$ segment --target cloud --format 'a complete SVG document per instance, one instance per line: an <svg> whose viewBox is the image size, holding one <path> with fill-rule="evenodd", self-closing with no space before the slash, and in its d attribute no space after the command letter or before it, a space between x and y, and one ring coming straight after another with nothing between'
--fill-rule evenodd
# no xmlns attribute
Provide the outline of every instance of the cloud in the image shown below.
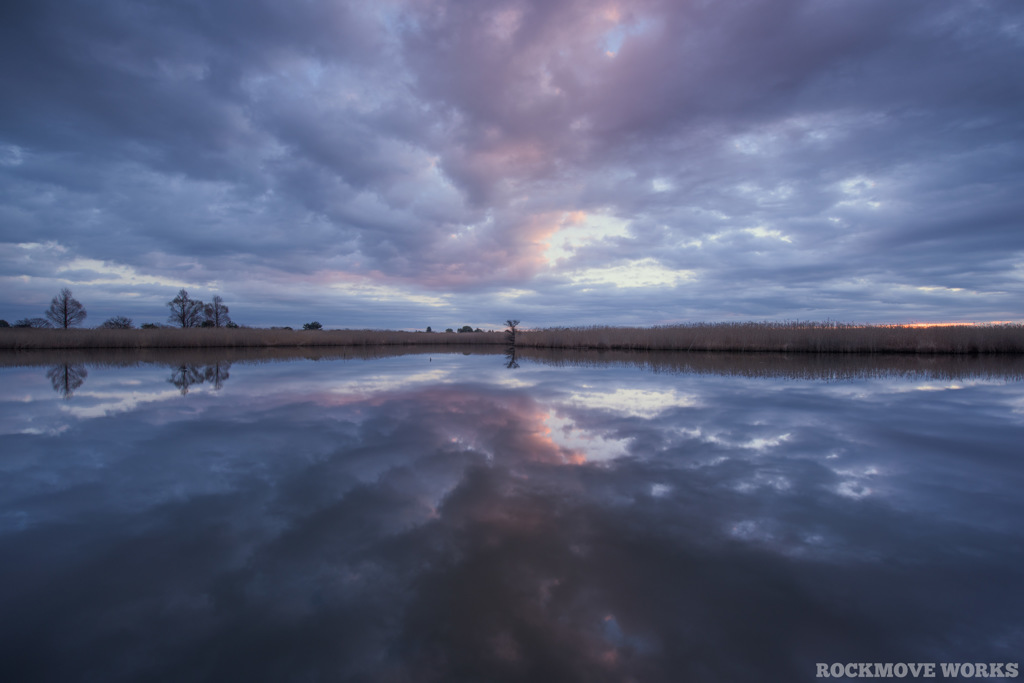
<svg viewBox="0 0 1024 683"><path fill-rule="evenodd" d="M518 291L516 317L539 324L820 316L854 320L1015 318L1024 246L1019 228L1024 91L1009 65L1022 59L1021 9L1002 5L788 0L704 3L507 0L485 6L451 0L356 3L313 1L285 11L272 3L220 0L199 11L186 4L135 7L104 0L85 10L50 1L4 9L0 78L8 103L0 117L0 243L53 243L78 258L133 269L142 283L184 281L229 294L244 323L281 325L282 306L315 311L329 326L416 327L440 324L423 298L444 297L452 319L498 320L495 303ZM287 288L269 296L260 283L290 281L332 271L409 293L404 304L378 313L361 293L317 292L316 302ZM36 314L63 274L45 276L6 264L8 318ZM159 321L159 297L139 286L133 299L100 287L83 290L85 304ZM636 312L620 286L599 306L589 295L596 273L608 273L662 305ZM617 275L624 263L651 263L667 270L664 277ZM918 297L919 286L971 291L973 297Z"/></svg>

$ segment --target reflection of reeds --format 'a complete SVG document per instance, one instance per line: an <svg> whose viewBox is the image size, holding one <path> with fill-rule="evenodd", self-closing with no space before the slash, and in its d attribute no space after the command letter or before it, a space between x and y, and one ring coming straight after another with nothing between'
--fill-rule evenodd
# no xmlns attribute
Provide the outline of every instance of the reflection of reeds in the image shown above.
<svg viewBox="0 0 1024 683"><path fill-rule="evenodd" d="M961 354L815 354L649 351L528 348L508 349L495 345L465 346L460 347L437 345L396 346L366 347L257 347L178 349L66 349L34 350L0 353L0 367L52 367L56 366L105 367L165 366L174 371L184 365L201 367L202 382L214 382L215 388L226 379L233 364L246 365L304 360L317 361L359 361L406 355L426 357L447 354L490 355L507 367L518 367L521 361L555 366L628 367L655 373L729 375L752 377L841 381L849 379L894 377L949 380L988 379L1007 381L1024 381L1024 354L992 354L973 356Z"/></svg>
<svg viewBox="0 0 1024 683"><path fill-rule="evenodd" d="M957 325L922 327L895 325L866 326L837 323L790 322L784 323L761 322L674 325L648 328L602 327L553 328L516 331L516 347L613 350L826 353L942 353L947 354L1024 353L1024 324L980 325ZM374 330L291 331L242 328L238 329L76 330L0 329L0 349L153 349L367 347L423 345L504 345L506 336L499 332L461 333L434 333Z"/></svg>
<svg viewBox="0 0 1024 683"><path fill-rule="evenodd" d="M970 380L1023 381L1024 377L1024 355L1006 355L994 354L974 357L964 354L925 355L921 354L848 354L693 352L609 350L520 349L517 354L519 359L554 366L577 366L598 368L613 366L634 368L655 373L676 374L727 375L757 378L780 378L838 382L854 379L878 379L897 378L921 380L963 381Z"/></svg>

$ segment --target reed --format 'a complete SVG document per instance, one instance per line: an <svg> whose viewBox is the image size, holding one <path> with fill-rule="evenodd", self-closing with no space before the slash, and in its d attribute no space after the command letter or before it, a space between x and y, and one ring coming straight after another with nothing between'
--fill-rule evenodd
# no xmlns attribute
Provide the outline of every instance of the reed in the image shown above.
<svg viewBox="0 0 1024 683"><path fill-rule="evenodd" d="M497 332L463 333L431 333L381 330L321 330L317 331L245 328L187 328L129 329L40 329L8 328L0 330L0 349L19 350L42 349L153 349L167 348L188 349L202 348L287 347L359 347L426 344L443 346L469 344L503 344L503 335Z"/></svg>
<svg viewBox="0 0 1024 683"><path fill-rule="evenodd" d="M603 327L554 328L519 332L517 347L661 351L773 352L804 353L934 353L957 354L998 353L1024 353L1024 324L981 325L954 325L922 327L902 325L858 325L830 322L747 322L743 323L704 323L643 328Z"/></svg>
<svg viewBox="0 0 1024 683"><path fill-rule="evenodd" d="M985 354L992 353L1024 353L1024 324L956 325L921 327L901 325L858 325L830 322L751 322L743 323L703 323L642 328L600 326L551 328L517 331L517 348L587 349L610 350L823 353ZM64 330L8 328L0 330L0 349L15 350L46 349L101 349L333 347L505 345L505 336L499 332L459 333L435 333L377 330L337 330L307 331L245 328L233 329L175 329L127 330L81 329Z"/></svg>

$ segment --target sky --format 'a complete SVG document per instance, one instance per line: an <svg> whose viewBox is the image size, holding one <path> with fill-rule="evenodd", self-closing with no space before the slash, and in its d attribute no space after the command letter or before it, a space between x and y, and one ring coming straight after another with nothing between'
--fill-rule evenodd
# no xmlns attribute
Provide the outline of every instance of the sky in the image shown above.
<svg viewBox="0 0 1024 683"><path fill-rule="evenodd" d="M297 325L316 319L329 328L499 327L510 317L529 327L748 320L835 320L853 322L1023 321L1024 310L1024 4L1011 0L493 0L309 0L287 3L270 0L14 0L0 9L0 319L40 316L61 287L69 287L88 312L87 327L119 314L141 322L167 322L168 303L181 288L205 302L218 294L243 326Z"/></svg>

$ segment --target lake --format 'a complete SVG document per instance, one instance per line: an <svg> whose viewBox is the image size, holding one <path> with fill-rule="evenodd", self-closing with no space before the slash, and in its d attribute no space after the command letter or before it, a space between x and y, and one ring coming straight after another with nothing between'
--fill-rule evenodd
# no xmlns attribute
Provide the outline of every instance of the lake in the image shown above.
<svg viewBox="0 0 1024 683"><path fill-rule="evenodd" d="M404 355L265 351L116 354L11 354L0 358L0 679L9 681L815 681L819 663L1017 663L1024 640L1024 366L1020 358L853 357L675 354L456 353L419 348Z"/></svg>

